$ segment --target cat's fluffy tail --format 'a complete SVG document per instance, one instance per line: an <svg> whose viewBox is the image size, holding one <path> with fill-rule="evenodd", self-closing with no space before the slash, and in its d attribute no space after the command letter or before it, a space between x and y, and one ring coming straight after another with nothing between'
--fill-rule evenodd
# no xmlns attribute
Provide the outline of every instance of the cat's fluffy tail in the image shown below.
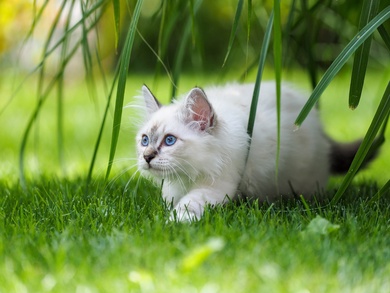
<svg viewBox="0 0 390 293"><path fill-rule="evenodd" d="M330 170L332 174L341 174L347 172L363 140L359 140L349 143L341 143L330 140L331 145L330 160ZM360 168L363 168L373 159L377 156L380 147L383 143L385 139L376 139L373 144Z"/></svg>

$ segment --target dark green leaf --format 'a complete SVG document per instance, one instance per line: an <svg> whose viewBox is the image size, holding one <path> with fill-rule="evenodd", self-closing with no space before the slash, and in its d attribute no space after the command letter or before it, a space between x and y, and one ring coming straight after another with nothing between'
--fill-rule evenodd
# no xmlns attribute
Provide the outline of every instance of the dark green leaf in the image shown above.
<svg viewBox="0 0 390 293"><path fill-rule="evenodd" d="M226 55L222 66L224 66L230 54L232 47L236 34L239 22L239 18L240 19L244 1L243 0L239 0L236 11L233 24L232 30L230 35L227 53Z"/></svg>
<svg viewBox="0 0 390 293"><path fill-rule="evenodd" d="M367 38L367 39L356 51L354 58L351 81L349 96L349 105L351 109L355 109L359 103L362 91L368 62L371 43L372 35ZM359 24L359 30L361 29L378 13L380 1L378 0L364 0Z"/></svg>
<svg viewBox="0 0 390 293"><path fill-rule="evenodd" d="M257 107L260 90L260 86L263 72L264 70L266 57L268 50L269 45L273 26L274 18L274 14L272 12L268 21L266 29L260 54L258 69L254 89L250 110L250 115L249 115L247 131L250 137L252 137L254 124L256 116Z"/></svg>
<svg viewBox="0 0 390 293"><path fill-rule="evenodd" d="M192 23L190 18L188 18L187 22L184 28L175 60L172 77L173 77L173 81L171 94L171 98L172 98L176 96L176 91L180 74L185 51L191 31ZM202 0L198 0L195 4L193 10L195 11L192 13L196 14L202 2Z"/></svg>
<svg viewBox="0 0 390 293"><path fill-rule="evenodd" d="M390 36L386 30L384 26L385 25L381 25L378 27L378 31L384 42L389 51L390 51Z"/></svg>

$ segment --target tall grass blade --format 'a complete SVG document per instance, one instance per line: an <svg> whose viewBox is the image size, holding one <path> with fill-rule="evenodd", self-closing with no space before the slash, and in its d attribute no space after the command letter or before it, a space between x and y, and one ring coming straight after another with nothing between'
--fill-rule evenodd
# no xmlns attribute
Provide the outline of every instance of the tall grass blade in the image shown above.
<svg viewBox="0 0 390 293"><path fill-rule="evenodd" d="M271 12L270 17L267 24L263 41L260 54L257 74L251 104L249 117L248 121L247 132L250 137L252 137L255 119L256 117L257 107L260 90L261 81L265 65L266 58L268 50L274 22L274 14L275 13Z"/></svg>
<svg viewBox="0 0 390 293"><path fill-rule="evenodd" d="M360 100L364 82L369 56L372 38L371 34L367 39L356 51L354 58L353 65L350 88L349 97L349 107L354 110L358 105ZM378 0L364 0L363 3L359 24L359 30L361 29L378 13L380 1Z"/></svg>
<svg viewBox="0 0 390 293"><path fill-rule="evenodd" d="M222 66L223 68L230 54L233 44L237 31L238 26L241 15L242 10L244 1L243 0L239 0L237 6L233 23L232 30L230 36L228 45L228 49L225 57Z"/></svg>
<svg viewBox="0 0 390 293"><path fill-rule="evenodd" d="M389 82L380 103L365 137L364 138L350 167L348 172L345 176L341 185L334 197L331 201L331 205L337 203L351 182L354 176L364 161L365 157L369 153L375 138L381 126L385 123L387 123L387 120L390 114L390 82Z"/></svg>
<svg viewBox="0 0 390 293"><path fill-rule="evenodd" d="M92 179L93 170L95 165L95 164L102 137L103 135L104 129L107 119L112 98L119 75L119 66L118 66L115 72L115 74L108 97L106 103L105 111L104 111L102 120L96 141L92 157L87 176L86 185L87 189Z"/></svg>
<svg viewBox="0 0 390 293"><path fill-rule="evenodd" d="M113 5L114 19L115 43L115 47L117 50L119 41L120 25L120 12L121 8L120 4L120 0L112 0Z"/></svg>
<svg viewBox="0 0 390 293"><path fill-rule="evenodd" d="M249 47L250 36L251 28L252 8L252 0L248 0L247 9L247 18L248 16L247 25L247 32L246 49L246 59L245 66L247 69L248 65ZM245 73L247 73L246 71Z"/></svg>
<svg viewBox="0 0 390 293"><path fill-rule="evenodd" d="M324 75L314 90L309 99L302 109L295 122L296 125L301 125L305 119L320 97L323 92L326 88L343 66L350 57L365 40L383 23L390 18L390 5L383 10L366 25L350 42L343 50L334 61Z"/></svg>
<svg viewBox="0 0 390 293"><path fill-rule="evenodd" d="M82 29L81 46L85 72L86 76L87 83L90 95L94 100L97 96L96 89L96 85L93 73L93 59L90 48L88 39L88 35L89 31L88 32L87 24L88 18L86 17L87 11L83 2L80 2L80 6L83 17L82 18L82 23L81 25Z"/></svg>
<svg viewBox="0 0 390 293"><path fill-rule="evenodd" d="M68 50L68 43L69 39L67 37L62 44L61 53L61 57L59 67L60 68L59 73L57 84L58 84L57 99L57 137L58 157L61 169L65 175L64 145L64 133L63 128L64 123L63 118L64 108L63 104L64 84L64 71L66 66L65 62ZM64 32L68 31L69 27L70 27L71 23L72 12L74 8L75 0L72 0L70 6L68 14L66 18L66 24L65 22Z"/></svg>
<svg viewBox="0 0 390 293"><path fill-rule="evenodd" d="M284 42L283 51L283 59L282 57L283 62L283 66L286 66L287 58L289 50L291 49L290 44L291 37L290 36L293 26L293 21L296 8L296 0L292 0L290 6L290 8L285 27L284 28L284 37L283 44Z"/></svg>
<svg viewBox="0 0 390 293"><path fill-rule="evenodd" d="M389 195L390 193L390 180L388 180L384 186L368 201L367 205L370 205L376 202L384 195Z"/></svg>
<svg viewBox="0 0 390 293"><path fill-rule="evenodd" d="M137 26L142 6L143 0L137 0L130 25L129 26L129 30L127 35L122 53L120 58L119 73L117 90L112 131L111 145L110 148L109 160L106 173L106 179L109 177L115 155L120 129L122 116L123 104L125 90L129 64L135 35L137 31Z"/></svg>
<svg viewBox="0 0 390 293"><path fill-rule="evenodd" d="M390 51L390 37L389 33L388 33L383 25L381 25L378 27L378 31L381 37L389 51Z"/></svg>
<svg viewBox="0 0 390 293"><path fill-rule="evenodd" d="M278 182L278 171L280 151L280 132L281 110L281 86L282 64L282 32L281 25L280 4L280 0L274 0L274 15L273 38L274 60L275 73L276 89L276 100L277 134L277 140L276 159L275 157L276 162L275 177L276 182Z"/></svg>
<svg viewBox="0 0 390 293"><path fill-rule="evenodd" d="M308 9L307 4L308 0L301 0L302 12L302 17L304 18L305 26L305 30L306 30L304 39L303 44L307 53L307 66L312 88L314 89L317 83L317 66L315 61L314 52L314 38L315 34L314 30L315 24L313 18L313 12Z"/></svg>
<svg viewBox="0 0 390 293"><path fill-rule="evenodd" d="M191 32L192 24L191 18L187 18L187 22L184 27L181 39L175 60L172 74L173 82L171 92L171 99L175 97L178 83L180 75L185 52L188 42L189 37ZM193 12L196 16L196 14L202 2L202 0L197 0L199 1L196 1L193 7Z"/></svg>

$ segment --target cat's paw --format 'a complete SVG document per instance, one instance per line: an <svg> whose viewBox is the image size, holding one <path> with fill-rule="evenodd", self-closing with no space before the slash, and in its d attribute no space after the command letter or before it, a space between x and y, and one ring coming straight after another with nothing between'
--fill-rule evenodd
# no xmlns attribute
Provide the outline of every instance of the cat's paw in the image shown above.
<svg viewBox="0 0 390 293"><path fill-rule="evenodd" d="M199 220L200 217L193 211L189 210L186 208L182 209L184 208L179 209L175 208L171 213L169 219L169 221L180 222L194 222L198 220Z"/></svg>

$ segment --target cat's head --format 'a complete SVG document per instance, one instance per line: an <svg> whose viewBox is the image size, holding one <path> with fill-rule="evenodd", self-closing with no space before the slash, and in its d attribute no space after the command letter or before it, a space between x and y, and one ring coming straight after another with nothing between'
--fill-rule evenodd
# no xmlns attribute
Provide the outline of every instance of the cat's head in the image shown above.
<svg viewBox="0 0 390 293"><path fill-rule="evenodd" d="M213 154L217 151L215 134L218 130L217 123L217 118L212 106L206 96L203 90L199 88L193 88L189 93L184 100L178 101L166 106L162 106L147 87L143 86L142 91L145 102L147 117L147 121L139 131L136 138L138 161L138 167L141 172L148 173L156 178L162 178L170 180L178 179L183 181L183 177L194 180L200 175L206 175L208 173L216 172L212 166Z"/></svg>

